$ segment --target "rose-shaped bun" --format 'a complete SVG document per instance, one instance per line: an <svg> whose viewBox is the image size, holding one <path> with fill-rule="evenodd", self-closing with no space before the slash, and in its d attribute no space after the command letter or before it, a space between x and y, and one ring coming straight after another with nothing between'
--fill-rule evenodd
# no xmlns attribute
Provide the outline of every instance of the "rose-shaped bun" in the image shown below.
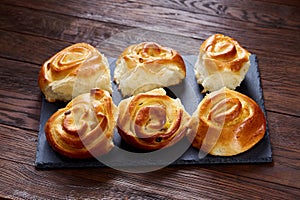
<svg viewBox="0 0 300 200"><path fill-rule="evenodd" d="M137 148L145 150L157 150L175 144L186 135L186 126L190 116L185 110L179 99L173 99L166 95L165 89L159 88L145 93L141 93L121 101L118 107L119 109L119 115L117 125L119 133L124 140L129 144Z"/></svg>
<svg viewBox="0 0 300 200"><path fill-rule="evenodd" d="M45 97L49 102L60 101L68 101L80 94L87 93L93 88L100 88L112 93L111 79L109 65L106 57L100 53L97 49L86 43L78 43L64 49L56 54L44 63L40 71L38 79L39 86Z"/></svg>
<svg viewBox="0 0 300 200"><path fill-rule="evenodd" d="M238 42L232 38L225 36L221 34L215 34L210 37L204 41L200 48L199 55L194 67L195 71L196 78L198 83L202 85L204 89L203 92L210 91L215 91L224 87L234 90L241 83L245 76L250 66L250 59L249 61L250 54L247 50L240 46Z"/></svg>
<svg viewBox="0 0 300 200"><path fill-rule="evenodd" d="M103 155L111 150L113 146L112 138L118 114L117 111L117 107L113 104L111 96L107 91L99 89L92 89L90 93L86 93L78 96L68 103L65 108L60 109L50 117L45 126L45 132L47 140L54 150L63 155L72 158L86 158Z"/></svg>
<svg viewBox="0 0 300 200"><path fill-rule="evenodd" d="M182 58L179 53L172 49L165 47L163 47L156 43L152 42L145 42L138 44L132 45L126 48L119 57L116 63L116 67L114 73L114 80L118 85L118 87L121 92L123 96L128 96L136 94L142 92L146 92L156 88L165 87L178 84L186 77L186 70L184 62Z"/></svg>
<svg viewBox="0 0 300 200"><path fill-rule="evenodd" d="M223 156L232 156L246 151L252 147L262 139L266 130L266 122L264 114L260 107L250 98L240 93L226 88L222 88L205 96L192 116L189 127L190 128L189 135L193 140L192 145L194 147L212 155Z"/></svg>

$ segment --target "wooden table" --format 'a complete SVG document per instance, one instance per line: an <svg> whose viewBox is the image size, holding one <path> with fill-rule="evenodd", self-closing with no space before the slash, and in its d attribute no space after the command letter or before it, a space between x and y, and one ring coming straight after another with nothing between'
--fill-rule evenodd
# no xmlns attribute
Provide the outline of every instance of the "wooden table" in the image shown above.
<svg viewBox="0 0 300 200"><path fill-rule="evenodd" d="M0 139L0 197L10 199L148 199L300 199L300 193L300 67L299 51L300 45L300 4L298 0L224 1L184 1L178 0L166 1L162 0L132 1L124 0L90 1L76 0L63 1L59 0L1 0L0 5L1 18L0 23ZM108 168L93 168L37 170L34 165L38 135L41 106L41 93L37 83L37 77L42 63L54 54L65 47L78 42L86 42L96 47L107 56L115 57L133 41L150 40L159 42L176 49L183 55L197 55L200 44L213 33L222 33L236 39L247 49L258 57L268 123L273 153L273 162L265 164L242 164L169 166L157 171L146 173L128 173Z"/></svg>

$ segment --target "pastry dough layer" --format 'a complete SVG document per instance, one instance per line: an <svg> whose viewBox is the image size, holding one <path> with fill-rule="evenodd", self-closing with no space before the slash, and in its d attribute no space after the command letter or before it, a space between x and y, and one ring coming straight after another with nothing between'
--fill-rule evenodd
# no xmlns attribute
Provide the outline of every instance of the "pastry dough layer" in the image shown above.
<svg viewBox="0 0 300 200"><path fill-rule="evenodd" d="M39 74L38 81L40 88L49 102L62 101L69 101L80 94L87 93L93 88L100 88L106 90L110 93L112 93L112 89L109 65L106 57L100 53L97 49L90 45L85 43L77 43L66 48L57 53L43 64Z"/></svg>
<svg viewBox="0 0 300 200"><path fill-rule="evenodd" d="M221 34L215 34L210 37L204 41L200 48L199 55L194 67L196 76L197 82L203 86L204 90L203 92L210 91L210 92L218 90L222 88L222 87L226 87L233 90L240 85L246 74L250 66L250 53L240 45L237 41L232 38L225 36Z"/></svg>
<svg viewBox="0 0 300 200"><path fill-rule="evenodd" d="M116 123L118 113L117 108L113 103L109 93L107 91L99 89L94 89L89 93L83 94L78 96L68 103L64 108L60 109L50 117L45 126L45 132L47 140L54 150L63 155L72 158L88 158L94 156L99 156L109 152L114 145L112 141L113 133Z"/></svg>
<svg viewBox="0 0 300 200"><path fill-rule="evenodd" d="M192 145L196 148L200 149L212 155L225 156L232 156L246 151L259 142L264 136L266 129L266 120L264 114L259 106L249 97L240 93L226 88L222 88L205 96L192 116L189 126L190 129L189 134L193 141Z"/></svg>
<svg viewBox="0 0 300 200"><path fill-rule="evenodd" d="M161 88L144 93L141 93L121 101L118 107L119 109L119 115L117 125L119 133L124 140L129 144L137 148L147 150L155 150L175 144L185 136L187 123L190 117L184 108L179 99L173 99L167 96L165 90Z"/></svg>
<svg viewBox="0 0 300 200"><path fill-rule="evenodd" d="M165 47L153 42L146 42L138 44L132 45L126 48L119 57L116 63L116 68L114 72L114 80L117 84L123 96L128 96L137 94L141 92L146 92L156 88L165 87L178 84L184 79L186 75L186 71L184 62L182 58L179 53L172 49Z"/></svg>

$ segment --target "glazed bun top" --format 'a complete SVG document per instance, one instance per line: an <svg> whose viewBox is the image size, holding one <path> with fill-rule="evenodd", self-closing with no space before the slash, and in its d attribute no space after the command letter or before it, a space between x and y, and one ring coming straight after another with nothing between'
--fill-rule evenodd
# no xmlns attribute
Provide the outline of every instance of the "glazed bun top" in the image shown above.
<svg viewBox="0 0 300 200"><path fill-rule="evenodd" d="M250 66L250 53L245 49L234 39L230 37L220 34L216 34L211 36L206 40L203 43L200 48L198 59L195 65L195 73L198 83L204 87L204 92L209 91L215 91L221 89L222 87L226 87L233 90L240 85L246 74Z"/></svg>
<svg viewBox="0 0 300 200"><path fill-rule="evenodd" d="M141 92L146 92L156 88L165 87L172 85L178 84L184 79L186 75L186 71L185 64L182 58L179 53L172 49L167 47L164 47L156 43L152 42L143 42L143 43L132 45L126 48L118 58L116 64L116 68L114 72L114 80L117 84L123 96L129 96L137 94Z"/></svg>

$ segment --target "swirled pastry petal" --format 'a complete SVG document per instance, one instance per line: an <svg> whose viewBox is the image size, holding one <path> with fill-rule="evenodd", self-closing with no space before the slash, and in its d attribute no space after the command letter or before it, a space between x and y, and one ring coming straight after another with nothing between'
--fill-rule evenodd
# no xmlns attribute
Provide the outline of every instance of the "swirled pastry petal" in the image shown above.
<svg viewBox="0 0 300 200"><path fill-rule="evenodd" d="M145 93L141 93L121 101L118 107L119 109L119 115L117 125L119 133L124 140L129 144L137 148L145 150L155 150L175 144L186 135L186 126L190 116L185 110L179 99L173 99L166 95L165 89L159 88Z"/></svg>
<svg viewBox="0 0 300 200"><path fill-rule="evenodd" d="M226 87L233 90L240 85L246 74L250 66L250 59L249 61L250 54L247 50L240 46L238 42L232 38L225 36L221 34L215 34L210 37L204 41L200 48L199 55L194 67L196 76L197 82L203 86L204 90L203 92L210 91L215 91L221 89L222 87Z"/></svg>
<svg viewBox="0 0 300 200"><path fill-rule="evenodd" d="M90 45L85 43L78 43L64 49L56 54L44 63L40 71L38 79L39 86L45 97L49 102L60 101L69 101L80 94L87 93L93 88L100 88L112 93L111 79L109 65L106 57L100 53L97 49Z"/></svg>
<svg viewBox="0 0 300 200"><path fill-rule="evenodd" d="M220 156L232 156L246 151L252 147L262 139L266 130L266 120L263 112L259 106L249 97L240 93L226 88L222 88L205 96L205 97L200 103L197 109L192 115L189 127L190 129L189 136L193 139L192 146L210 154Z"/></svg>
<svg viewBox="0 0 300 200"><path fill-rule="evenodd" d="M47 140L54 150L63 155L72 158L88 158L94 156L94 157L102 155L110 151L113 146L112 138L117 118L117 108L114 104L110 95L107 91L99 89L93 89L90 93L86 93L78 96L68 103L64 108L60 109L50 117L45 126L45 132Z"/></svg>
<svg viewBox="0 0 300 200"><path fill-rule="evenodd" d="M146 92L156 88L165 87L178 84L186 77L186 70L184 62L182 58L179 53L172 49L165 47L163 47L156 43L152 42L145 42L138 44L132 45L126 48L119 57L116 63L116 67L114 73L114 80L118 85L118 87L121 92L123 96L128 96L140 93L141 92Z"/></svg>

